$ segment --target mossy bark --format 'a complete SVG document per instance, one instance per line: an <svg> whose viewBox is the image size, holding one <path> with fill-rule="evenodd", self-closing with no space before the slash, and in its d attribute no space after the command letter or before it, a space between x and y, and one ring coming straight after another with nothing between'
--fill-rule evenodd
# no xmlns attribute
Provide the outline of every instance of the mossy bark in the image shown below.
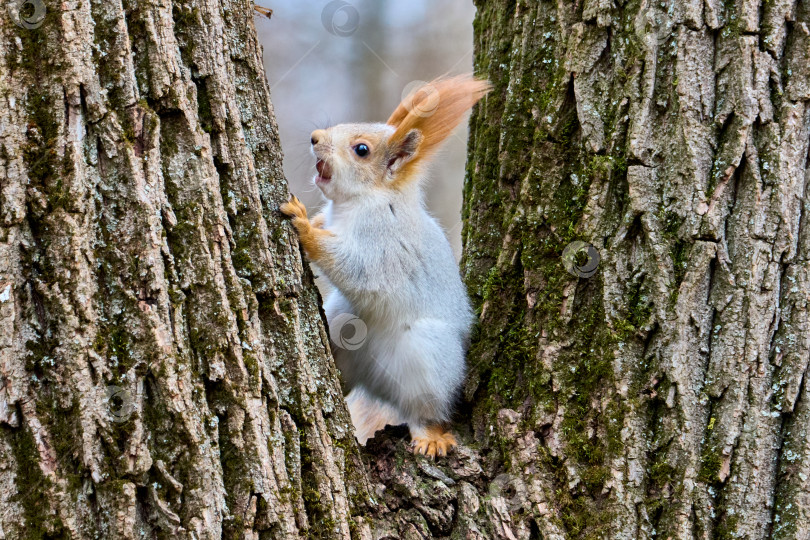
<svg viewBox="0 0 810 540"><path fill-rule="evenodd" d="M803 1L604 1L479 1L475 26L477 71L496 87L472 117L464 211L464 274L481 318L468 360L472 368L465 395L475 440L498 453L501 470L526 488L512 515L518 529L547 538L807 538L810 530L810 457L807 365L810 358L808 201L810 121L810 3ZM577 240L593 245L600 261L595 275L567 271L561 257L566 247Z"/></svg>
<svg viewBox="0 0 810 540"><path fill-rule="evenodd" d="M354 516L368 500L365 477L333 364L311 274L304 268L293 231L276 209L289 196L282 173L279 140L253 22L253 4L247 1L45 0L45 20L19 26L18 2L5 3L0 18L0 415L0 534L1 538L241 538L350 537ZM22 6L24 18L35 16L30 3Z"/></svg>

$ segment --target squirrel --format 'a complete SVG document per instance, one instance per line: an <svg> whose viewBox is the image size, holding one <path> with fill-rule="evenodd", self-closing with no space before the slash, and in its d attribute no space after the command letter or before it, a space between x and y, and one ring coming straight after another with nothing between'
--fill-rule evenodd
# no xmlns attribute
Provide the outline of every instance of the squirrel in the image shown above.
<svg viewBox="0 0 810 540"><path fill-rule="evenodd" d="M319 268L334 288L324 303L333 354L342 377L347 402L358 441L363 444L385 425L408 424L414 453L443 456L458 443L447 427L466 372L465 357L474 315L450 245L443 230L425 208L422 185L426 176L426 164L474 105L492 89L490 83L470 75L438 78L407 95L385 123L342 124L312 132L311 147L317 162L314 181L327 200L324 210L310 221L305 206L294 196L279 209L291 219L307 258ZM353 338L345 341L340 333L350 321L355 331Z"/></svg>

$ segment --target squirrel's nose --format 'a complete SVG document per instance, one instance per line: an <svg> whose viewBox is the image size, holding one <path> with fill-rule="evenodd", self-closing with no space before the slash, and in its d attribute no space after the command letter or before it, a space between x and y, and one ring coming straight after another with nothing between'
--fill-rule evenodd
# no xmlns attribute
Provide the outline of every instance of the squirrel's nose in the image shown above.
<svg viewBox="0 0 810 540"><path fill-rule="evenodd" d="M324 130L316 130L312 132L311 137L311 143L313 146L318 144L321 139L322 141L324 133Z"/></svg>

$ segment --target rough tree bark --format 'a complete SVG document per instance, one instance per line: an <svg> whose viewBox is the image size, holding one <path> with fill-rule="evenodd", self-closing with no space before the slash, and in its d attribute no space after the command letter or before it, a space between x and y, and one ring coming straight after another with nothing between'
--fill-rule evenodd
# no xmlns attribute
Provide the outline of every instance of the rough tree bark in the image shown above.
<svg viewBox="0 0 810 540"><path fill-rule="evenodd" d="M293 232L276 211L280 201L288 199L276 127L249 1L77 0L40 4L8 1L0 17L0 361L0 538L292 538L310 534L349 537L353 500L365 500L365 482L310 275L303 267Z"/></svg>
<svg viewBox="0 0 810 540"><path fill-rule="evenodd" d="M473 120L465 208L464 273L480 309L481 325L469 357L474 368L467 389L475 440L498 454L503 470L527 493L510 512L518 530L546 538L810 538L810 398L806 374L810 352L808 313L810 238L807 195L810 122L810 4L805 0L663 0L583 0L576 2L480 1L476 26L477 66L497 87ZM591 242L601 258L596 274L586 279L586 256L582 253L580 277L567 273L560 256L572 241Z"/></svg>

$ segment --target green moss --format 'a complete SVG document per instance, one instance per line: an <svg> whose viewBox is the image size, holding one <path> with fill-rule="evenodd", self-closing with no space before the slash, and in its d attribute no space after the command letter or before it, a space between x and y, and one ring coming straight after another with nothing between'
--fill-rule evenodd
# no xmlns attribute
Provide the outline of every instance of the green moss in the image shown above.
<svg viewBox="0 0 810 540"><path fill-rule="evenodd" d="M183 63L190 68L195 69L194 58L195 43L194 40L195 30L201 23L201 19L199 10L195 5L173 4L172 12L174 24L174 30L177 37Z"/></svg>
<svg viewBox="0 0 810 540"><path fill-rule="evenodd" d="M612 445L610 440L599 436L601 430L600 426L606 419L601 417L599 411L594 409L594 403L605 389L609 387L613 379L612 362L612 351L613 337L605 330L599 328L604 318L600 302L596 302L588 311L581 313L582 332L578 336L578 342L571 349L582 352L565 355L561 362L570 367L560 373L563 393L570 396L565 404L565 412L560 427L565 437L567 453L581 466L581 476L587 492L595 496L600 493L607 476L606 459ZM614 419L618 421L619 411L614 410Z"/></svg>
<svg viewBox="0 0 810 540"><path fill-rule="evenodd" d="M675 275L674 289L677 290L678 286L682 281L686 271L688 263L688 256L692 243L680 237L680 230L684 221L678 214L670 211L665 211L662 209L659 215L659 219L661 222L664 239L668 241L670 245L670 249Z"/></svg>
<svg viewBox="0 0 810 540"><path fill-rule="evenodd" d="M685 274L688 266L688 256L691 250L692 245L688 242L683 240L676 240L672 247L672 257L675 274L676 283L674 284L674 288L677 288L683 280Z"/></svg>
<svg viewBox="0 0 810 540"><path fill-rule="evenodd" d="M724 520L723 518L714 530L714 538L718 540L733 540L739 538L739 536L736 531L740 518L736 515L726 515Z"/></svg>
<svg viewBox="0 0 810 540"><path fill-rule="evenodd" d="M554 493L554 498L559 508L559 520L553 518L558 525L564 528L569 538L579 538L593 540L606 538L610 531L610 524L613 514L608 510L602 510L594 512L590 499L582 494L574 494L566 488L559 488ZM558 471L565 468L561 462L550 463L551 468ZM561 482L565 479L561 477Z"/></svg>
<svg viewBox="0 0 810 540"><path fill-rule="evenodd" d="M56 147L60 134L60 120L54 116L53 110L58 99L44 91L31 90L25 101L28 118L27 143L22 147L23 158L28 174L30 184L40 189L45 196L48 203L47 211L51 212L58 208L70 208L70 196L62 178L72 172L72 161L67 153L61 160Z"/></svg>
<svg viewBox="0 0 810 540"><path fill-rule="evenodd" d="M322 498L317 475L323 474L323 461L321 456L317 455L309 445L307 439L307 433L303 430L299 439L301 462L301 484L302 496L307 514L311 520L308 535L314 538L327 538L337 525L330 516L331 512L327 509L331 506L331 502Z"/></svg>
<svg viewBox="0 0 810 540"><path fill-rule="evenodd" d="M674 519L672 512L671 496L682 497L683 486L681 478L681 472L668 461L668 453L669 443L661 447L653 451L649 459L647 467L648 472L646 485L645 504L653 528L660 531L665 531ZM654 433L657 428L656 424L660 419L660 409L666 405L654 399L649 430Z"/></svg>
<svg viewBox="0 0 810 540"><path fill-rule="evenodd" d="M250 279L255 276L257 269L253 263L256 247L262 245L259 230L257 226L243 226L234 231L234 240L235 244L231 256L235 268L239 276Z"/></svg>
<svg viewBox="0 0 810 540"><path fill-rule="evenodd" d="M665 461L659 461L651 464L649 475L650 481L660 485L662 485L673 482L676 478L677 470Z"/></svg>
<svg viewBox="0 0 810 540"><path fill-rule="evenodd" d="M61 66L58 56L51 54L49 37L55 21L58 16L58 11L47 10L41 25L36 29L26 29L10 23L9 28L16 33L16 38L20 40L21 47L8 48L9 69L13 73L20 69L31 75L35 80L45 75L53 76L54 72L59 72Z"/></svg>
<svg viewBox="0 0 810 540"><path fill-rule="evenodd" d="M725 23L722 28L721 35L723 38L734 39L738 38L742 33L742 28L737 11L737 4L736 0L723 0L724 15Z"/></svg>
<svg viewBox="0 0 810 540"><path fill-rule="evenodd" d="M260 369L258 361L256 357L248 352L244 352L243 355L244 363L253 384L260 384Z"/></svg>
<svg viewBox="0 0 810 540"><path fill-rule="evenodd" d="M4 426L0 429L6 430L6 439L10 445L16 462L15 481L17 492L12 498L21 505L23 511L21 531L24 539L61 538L67 538L68 534L50 502L49 492L53 483L43 474L37 459L40 455L32 432L25 426L15 430Z"/></svg>
<svg viewBox="0 0 810 540"><path fill-rule="evenodd" d="M795 483L791 486L783 486L778 489L774 504L775 511L774 516L774 523L772 537L777 540L795 538L800 526L804 527L804 522L803 518L800 514L800 505L796 504L795 497L798 496L802 489L801 484Z"/></svg>
<svg viewBox="0 0 810 540"><path fill-rule="evenodd" d="M700 462L700 469L698 479L704 483L711 484L718 482L718 477L722 464L722 458L719 451L713 446L708 446L702 451Z"/></svg>
<svg viewBox="0 0 810 540"><path fill-rule="evenodd" d="M625 322L636 331L640 330L643 327L649 322L652 311L652 303L645 285L643 281L634 281L629 284L626 293L627 300L626 317ZM630 336L620 336L627 339Z"/></svg>
<svg viewBox="0 0 810 540"><path fill-rule="evenodd" d="M35 340L28 340L26 343L26 370L34 374L40 379L45 378L50 370L55 366L55 360L54 349L59 345L55 339L44 336L40 336Z"/></svg>

